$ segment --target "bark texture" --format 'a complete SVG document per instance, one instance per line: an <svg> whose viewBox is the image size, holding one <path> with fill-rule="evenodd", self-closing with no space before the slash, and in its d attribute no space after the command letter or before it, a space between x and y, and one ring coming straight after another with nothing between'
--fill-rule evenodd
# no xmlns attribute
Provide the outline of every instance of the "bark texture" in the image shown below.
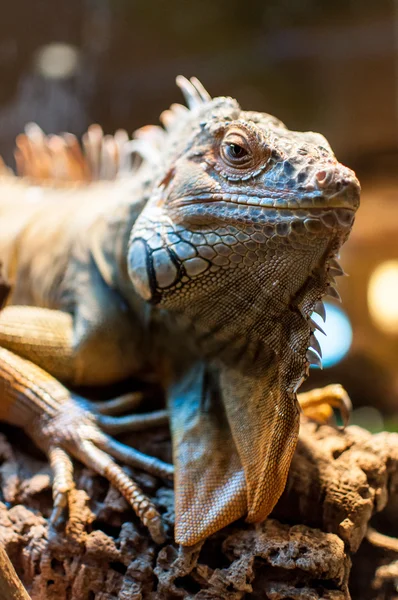
<svg viewBox="0 0 398 600"><path fill-rule="evenodd" d="M369 521L378 532L393 536L398 533L396 521L398 502L398 435L385 433L373 435L357 427L350 427L344 432L304 421L286 489L271 517L261 525L253 526L240 522L226 528L196 547L180 550L172 541L173 519L173 490L162 482L140 472L132 472L144 490L153 497L168 527L170 539L161 548L152 542L123 499L105 480L76 465L77 489L74 496L80 518L69 524L61 523L56 530L48 527L47 519L51 511L51 473L45 459L39 455L29 441L16 430L7 428L0 438L1 478L0 539L33 600L153 600L162 599L299 600L398 599L398 554L394 540L384 545L383 537L371 536L366 540ZM141 437L135 436L133 445L166 459L170 451L167 431L158 429Z"/></svg>

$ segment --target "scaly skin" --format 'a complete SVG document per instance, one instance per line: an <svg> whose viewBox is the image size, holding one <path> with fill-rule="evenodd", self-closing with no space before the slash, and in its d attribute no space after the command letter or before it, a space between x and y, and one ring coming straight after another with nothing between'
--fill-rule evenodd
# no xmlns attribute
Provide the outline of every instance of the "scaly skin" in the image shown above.
<svg viewBox="0 0 398 600"><path fill-rule="evenodd" d="M44 188L38 201L26 205L26 186L4 181L0 198L14 185L13 201L0 200L0 220L13 235L0 235L0 255L13 281L12 304L0 314L0 344L67 383L103 384L149 370L156 372L166 391L173 436L176 501L176 540L184 545L192 545L243 515L250 522L262 521L269 514L283 490L298 436L299 418L297 390L308 371L309 363L317 360L317 346L311 314L325 293L335 294L332 276L342 273L335 258L350 231L359 202L359 184L352 171L337 162L325 138L318 134L292 132L270 115L243 111L233 98L211 99L197 80L178 79L190 109L175 105L161 116L166 129L151 128L140 133L134 147L145 159L129 178L111 183L99 183L72 191ZM128 454L109 438L101 440L104 421L94 417L91 431L73 443L64 440L62 410L44 420L53 427L39 426L48 446L60 448L91 464L87 453L97 446L123 460ZM2 418L30 427L16 408L18 403L13 399L2 409ZM338 388L325 394L341 400L345 394ZM69 421L76 398L67 398ZM322 405L322 395L317 394L312 405ZM306 408L311 407L311 397L305 397Z"/></svg>

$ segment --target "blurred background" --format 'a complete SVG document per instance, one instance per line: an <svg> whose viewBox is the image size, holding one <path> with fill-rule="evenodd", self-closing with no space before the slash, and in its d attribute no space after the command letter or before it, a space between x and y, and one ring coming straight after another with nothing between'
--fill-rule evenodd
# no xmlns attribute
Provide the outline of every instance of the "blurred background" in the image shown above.
<svg viewBox="0 0 398 600"><path fill-rule="evenodd" d="M342 252L341 263L351 277L342 278L339 287L344 305L328 304L327 339L319 338L324 352L324 371L314 370L306 387L340 381L348 390L355 406L354 421L375 430L398 428L398 0L327 0L247 0L243 3L235 0L168 1L118 0L13 0L3 8L0 26L0 153L12 167L15 138L29 121L36 121L48 134L67 130L81 136L91 122L99 122L108 134L123 126L129 132L147 123L157 123L159 114L173 102L182 100L174 82L176 74L196 75L213 95L234 95L244 108L273 113L293 129L318 131L326 135L340 160L356 170L363 186L362 204L351 239Z"/></svg>

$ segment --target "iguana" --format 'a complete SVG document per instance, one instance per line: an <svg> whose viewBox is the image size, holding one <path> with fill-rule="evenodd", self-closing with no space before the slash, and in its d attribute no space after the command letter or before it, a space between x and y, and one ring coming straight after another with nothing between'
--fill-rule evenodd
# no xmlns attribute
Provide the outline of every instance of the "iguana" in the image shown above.
<svg viewBox="0 0 398 600"><path fill-rule="evenodd" d="M312 362L319 362L320 348L313 331L319 326L310 318L314 310L323 315L323 295L337 296L333 277L343 273L335 257L350 232L359 203L359 184L352 170L338 163L326 139L318 133L290 131L281 121L267 114L242 110L236 100L228 97L211 98L197 79L177 78L189 108L176 104L160 116L164 127L143 127L130 143L124 133L104 138L92 127L84 140L85 158L73 136L46 138L34 127L18 140L17 160L22 179L3 174L0 183L0 259L12 288L9 302L0 315L0 418L24 428L47 454L53 469L54 519L66 504L74 485L71 455L103 475L124 494L157 542L164 539L160 516L152 503L113 459L140 467L161 476L173 477L173 467L115 441L109 434L163 422L171 417L176 505L176 542L190 546L240 517L256 523L266 518L283 491L298 435L300 413L297 392ZM101 385L150 372L154 373L166 392L167 410L146 415L112 416L133 407L135 395L111 400L96 408L62 385ZM320 413L334 405L344 409L346 394L338 385L298 397L305 410ZM137 157L125 171L129 151ZM115 177L117 164L126 175ZM81 183L59 185L70 178Z"/></svg>

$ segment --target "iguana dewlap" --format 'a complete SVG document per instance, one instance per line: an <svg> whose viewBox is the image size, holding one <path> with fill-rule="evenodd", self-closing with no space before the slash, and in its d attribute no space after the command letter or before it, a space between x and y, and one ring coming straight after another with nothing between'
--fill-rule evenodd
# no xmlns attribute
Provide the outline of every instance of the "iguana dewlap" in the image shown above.
<svg viewBox="0 0 398 600"><path fill-rule="evenodd" d="M35 129L19 140L17 162L25 179L3 176L0 183L0 260L13 288L9 304L0 314L0 418L23 427L48 454L55 473L54 485L55 513L62 508L73 485L72 454L107 477L125 495L156 539L162 540L161 520L154 506L110 457L136 465L163 476L172 476L172 467L116 442L107 434L165 421L164 412L143 418L111 416L129 405L131 398L120 399L97 410L59 384L102 385L153 369L165 388L173 439L176 503L176 541L189 546L242 516L255 523L266 518L282 493L298 436L299 414L297 391L311 363L318 361L319 346L313 334L312 310L322 311L321 297L328 293L336 296L333 276L343 274L335 258L351 229L359 202L359 184L353 172L337 162L327 141L321 134L293 132L269 114L243 111L233 98L211 98L196 79L178 78L189 108L174 105L162 115L163 128L141 129L132 143L121 134L102 139L93 128L85 139L86 160L72 137L46 139ZM101 172L111 180L73 186L32 185L36 176L88 180ZM125 162L130 149L142 158L124 176L113 179L115 163ZM317 405L342 400L340 387L302 402Z"/></svg>

